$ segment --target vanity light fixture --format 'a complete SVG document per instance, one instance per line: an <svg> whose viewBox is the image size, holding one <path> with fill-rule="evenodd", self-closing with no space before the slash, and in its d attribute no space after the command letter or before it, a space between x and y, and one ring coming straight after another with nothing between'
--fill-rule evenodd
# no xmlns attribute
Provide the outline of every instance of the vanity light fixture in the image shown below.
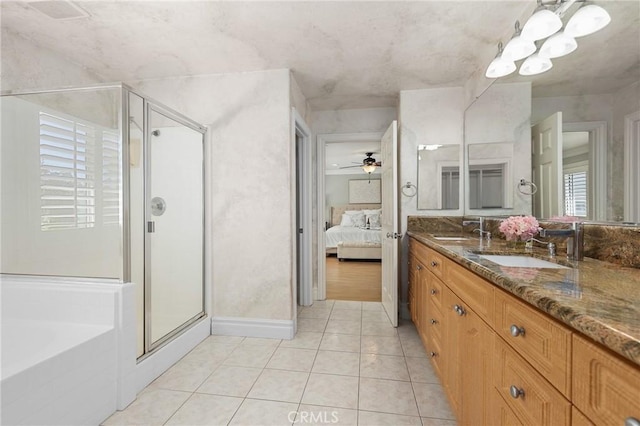
<svg viewBox="0 0 640 426"><path fill-rule="evenodd" d="M519 20L515 22L515 32L513 37L506 45L502 53L502 57L508 60L517 61L525 58L532 54L536 51L535 43L531 40L522 37Z"/></svg>
<svg viewBox="0 0 640 426"><path fill-rule="evenodd" d="M530 56L524 61L519 70L519 74L525 76L540 74L547 71L552 68L553 65L550 59L541 55L540 53L535 53Z"/></svg>
<svg viewBox="0 0 640 426"><path fill-rule="evenodd" d="M562 28L562 20L557 14L543 6L541 0L538 1L540 5L538 9L526 22L522 30L521 37L533 41L541 40L554 34Z"/></svg>
<svg viewBox="0 0 640 426"><path fill-rule="evenodd" d="M549 58L556 58L564 56L574 51L577 47L577 43L574 38L570 36L564 31L555 34L547 39L540 48L539 55Z"/></svg>
<svg viewBox="0 0 640 426"><path fill-rule="evenodd" d="M565 29L565 33L575 38L585 36L593 33L603 28L610 23L611 19L609 14L601 7L593 4L583 5L583 6L575 12L575 14L570 18Z"/></svg>
<svg viewBox="0 0 640 426"><path fill-rule="evenodd" d="M487 69L485 75L489 78L497 78L505 76L510 74L516 70L516 66L513 60L508 60L502 56L503 50L503 46L501 41L498 45L498 53L491 63Z"/></svg>
<svg viewBox="0 0 640 426"><path fill-rule="evenodd" d="M418 150L424 150L433 151L438 149L444 145L438 144L432 144L430 145L418 145Z"/></svg>

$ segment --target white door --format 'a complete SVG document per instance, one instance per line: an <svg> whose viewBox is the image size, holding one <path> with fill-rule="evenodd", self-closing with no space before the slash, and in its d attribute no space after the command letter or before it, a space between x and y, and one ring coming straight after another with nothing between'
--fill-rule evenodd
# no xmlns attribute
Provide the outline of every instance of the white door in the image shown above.
<svg viewBox="0 0 640 426"><path fill-rule="evenodd" d="M397 191L398 186L397 165L397 121L393 121L381 140L381 148L382 208L381 220L382 232L382 304L393 326L397 328L398 322L398 260L399 234Z"/></svg>
<svg viewBox="0 0 640 426"><path fill-rule="evenodd" d="M562 112L557 112L532 127L532 179L538 188L534 196L534 203L533 214L539 218L546 218L563 215L562 148Z"/></svg>

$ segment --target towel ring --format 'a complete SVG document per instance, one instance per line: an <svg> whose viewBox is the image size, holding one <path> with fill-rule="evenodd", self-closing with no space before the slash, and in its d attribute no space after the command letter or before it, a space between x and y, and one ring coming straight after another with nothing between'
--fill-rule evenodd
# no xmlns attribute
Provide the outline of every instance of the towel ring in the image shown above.
<svg viewBox="0 0 640 426"><path fill-rule="evenodd" d="M520 179L520 180L516 185L517 190L521 193L525 195L533 195L537 192L537 188L536 184L531 181L528 181L524 179ZM530 191L527 191L522 188L527 186L531 187L530 188Z"/></svg>
<svg viewBox="0 0 640 426"><path fill-rule="evenodd" d="M401 190L403 195L409 197L414 197L417 193L417 187L413 184L410 183L412 182L407 182L406 184L402 186L402 190ZM413 191L410 190L413 189Z"/></svg>

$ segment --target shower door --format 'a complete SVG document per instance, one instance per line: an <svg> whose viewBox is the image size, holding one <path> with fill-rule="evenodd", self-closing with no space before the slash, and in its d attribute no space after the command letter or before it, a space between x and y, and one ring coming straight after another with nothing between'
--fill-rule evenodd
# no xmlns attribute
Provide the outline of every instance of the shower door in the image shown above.
<svg viewBox="0 0 640 426"><path fill-rule="evenodd" d="M146 202L145 211L146 226L145 249L145 352L149 352L162 344L204 315L204 272L203 262L204 232L203 149L204 129L195 127L192 123L151 103L146 103L147 127L145 157L146 168L145 197Z"/></svg>

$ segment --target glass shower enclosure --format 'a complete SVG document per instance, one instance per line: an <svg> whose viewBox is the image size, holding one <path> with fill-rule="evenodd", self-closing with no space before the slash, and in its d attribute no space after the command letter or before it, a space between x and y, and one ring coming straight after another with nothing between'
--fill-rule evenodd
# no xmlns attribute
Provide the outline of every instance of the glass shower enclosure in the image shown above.
<svg viewBox="0 0 640 426"><path fill-rule="evenodd" d="M1 162L1 274L94 278L114 282L134 282L137 290L137 355L141 359L205 316L204 289L204 155L205 127L122 84L80 88L3 94L0 100L2 117Z"/></svg>

